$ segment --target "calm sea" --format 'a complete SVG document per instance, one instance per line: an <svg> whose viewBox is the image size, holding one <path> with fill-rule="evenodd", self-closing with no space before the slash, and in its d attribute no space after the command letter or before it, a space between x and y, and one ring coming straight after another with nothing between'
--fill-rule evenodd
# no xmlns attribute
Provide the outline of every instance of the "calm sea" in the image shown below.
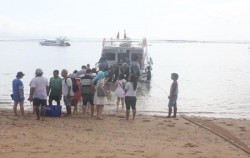
<svg viewBox="0 0 250 158"><path fill-rule="evenodd" d="M148 114L167 115L168 94L171 83L170 75L173 71L179 74L179 88L178 111L188 115L193 115L230 118L243 118L250 119L250 52L249 45L245 44L199 43L170 43L166 42L158 43L153 42L149 48L149 52L154 62L152 74L152 82L149 84L142 83L138 92L138 101L137 108L141 113ZM11 83L15 76L17 71L22 71L26 74L23 79L26 98L28 98L30 80L34 77L35 68L42 68L44 72L44 77L50 78L54 69L61 70L65 68L72 72L75 70L79 70L81 66L88 63L93 67L100 57L102 47L100 41L72 41L70 47L52 47L40 46L37 41L0 41L0 50L1 54L0 61L0 108L12 108L13 103L9 96L12 92ZM111 110L116 108L114 98L110 100L110 104L106 110ZM26 109L30 109L30 104L27 100L25 104Z"/></svg>

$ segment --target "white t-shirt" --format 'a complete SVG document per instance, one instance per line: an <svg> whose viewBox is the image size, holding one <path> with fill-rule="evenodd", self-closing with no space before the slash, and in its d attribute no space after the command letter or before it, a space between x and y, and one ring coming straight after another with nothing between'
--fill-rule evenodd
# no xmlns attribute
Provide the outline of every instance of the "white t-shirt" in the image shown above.
<svg viewBox="0 0 250 158"><path fill-rule="evenodd" d="M77 72L77 77L81 77L85 75L86 75L86 69L82 69Z"/></svg>
<svg viewBox="0 0 250 158"><path fill-rule="evenodd" d="M136 96L136 93L137 87L136 90L134 90L133 85L133 83L129 82L127 82L125 88L126 91L127 89L126 96Z"/></svg>
<svg viewBox="0 0 250 158"><path fill-rule="evenodd" d="M74 96L74 93L72 87L73 86L71 78L67 78L65 83L65 79L62 80L62 92L63 96L67 96L68 94L68 87L71 86L70 92L70 96Z"/></svg>
<svg viewBox="0 0 250 158"><path fill-rule="evenodd" d="M33 93L33 98L44 99L44 100L47 99L47 92L46 87L50 86L49 85L48 79L44 77L36 77L32 79L30 83L30 87L31 87L35 88L34 95Z"/></svg>

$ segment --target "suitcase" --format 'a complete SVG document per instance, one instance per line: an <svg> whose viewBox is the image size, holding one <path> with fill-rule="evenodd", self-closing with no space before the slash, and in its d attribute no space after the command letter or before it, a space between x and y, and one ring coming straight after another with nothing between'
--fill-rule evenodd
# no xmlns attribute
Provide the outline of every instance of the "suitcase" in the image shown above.
<svg viewBox="0 0 250 158"><path fill-rule="evenodd" d="M59 105L54 105L56 106L52 105L46 105L45 108L45 117L60 117L61 115L61 106Z"/></svg>

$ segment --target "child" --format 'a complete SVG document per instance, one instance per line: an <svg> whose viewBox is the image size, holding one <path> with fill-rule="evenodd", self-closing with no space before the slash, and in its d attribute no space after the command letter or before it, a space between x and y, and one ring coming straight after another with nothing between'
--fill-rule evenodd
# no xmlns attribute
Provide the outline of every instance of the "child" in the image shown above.
<svg viewBox="0 0 250 158"><path fill-rule="evenodd" d="M17 114L17 106L19 103L20 107L20 108L22 116L24 116L24 105L23 107L24 101L24 93L23 82L20 80L22 79L24 75L23 72L18 72L16 76L16 80L15 78L12 82L13 91L12 98L14 100L14 104L13 108L15 116L19 116Z"/></svg>
<svg viewBox="0 0 250 158"><path fill-rule="evenodd" d="M171 85L170 91L170 95L168 96L169 100L169 105L168 103L169 108L169 112L168 117L170 118L172 111L172 107L174 107L174 116L172 117L176 118L177 109L177 105L178 89L178 81L177 83L178 78L178 74L176 73L172 73L171 76L171 78L173 81Z"/></svg>
<svg viewBox="0 0 250 158"><path fill-rule="evenodd" d="M149 83L151 80L151 67L149 66L147 66L147 82Z"/></svg>

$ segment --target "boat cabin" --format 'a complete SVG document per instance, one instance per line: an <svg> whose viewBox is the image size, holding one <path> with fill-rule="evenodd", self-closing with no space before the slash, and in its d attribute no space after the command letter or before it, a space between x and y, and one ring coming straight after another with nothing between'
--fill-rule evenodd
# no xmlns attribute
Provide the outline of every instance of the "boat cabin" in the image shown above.
<svg viewBox="0 0 250 158"><path fill-rule="evenodd" d="M129 39L125 39L121 40L120 39L112 40L105 40L104 38L103 42L102 55L98 63L98 66L99 70L106 71L109 69L113 72L115 72L118 68L120 64L123 68L125 73L126 72L131 72L140 76L145 73L146 70L147 72L147 66L151 64L149 56L148 58L147 48L147 44L146 39L143 39L142 42L137 40L138 41L133 41Z"/></svg>

